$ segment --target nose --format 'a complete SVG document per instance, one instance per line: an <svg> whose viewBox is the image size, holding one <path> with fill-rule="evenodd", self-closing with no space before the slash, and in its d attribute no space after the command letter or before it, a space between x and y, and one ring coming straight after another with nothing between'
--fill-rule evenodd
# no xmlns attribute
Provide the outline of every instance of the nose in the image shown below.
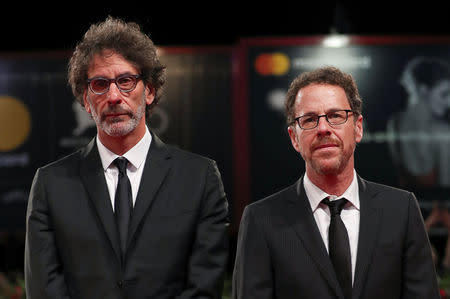
<svg viewBox="0 0 450 299"><path fill-rule="evenodd" d="M121 94L121 93L117 86L114 82L110 82L110 87L107 93L107 98L110 105L118 104L122 101Z"/></svg>
<svg viewBox="0 0 450 299"><path fill-rule="evenodd" d="M317 134L321 135L325 135L330 134L330 125L326 119L326 117L325 116L321 116L318 121L317 130Z"/></svg>

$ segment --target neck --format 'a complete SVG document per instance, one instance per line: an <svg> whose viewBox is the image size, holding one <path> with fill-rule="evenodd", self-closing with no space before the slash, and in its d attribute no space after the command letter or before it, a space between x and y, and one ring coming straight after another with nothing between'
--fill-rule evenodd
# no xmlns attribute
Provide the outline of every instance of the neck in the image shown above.
<svg viewBox="0 0 450 299"><path fill-rule="evenodd" d="M146 132L145 123L144 125L140 125L136 127L133 131L126 135L122 136L111 136L107 134L102 130L98 130L98 136L103 145L111 151L117 155L121 156L127 152L133 147L142 139Z"/></svg>
<svg viewBox="0 0 450 299"><path fill-rule="evenodd" d="M346 170L338 174L320 174L314 171L307 171L308 178L312 181L311 182L325 192L331 195L341 196L347 189L350 185L353 179L354 171L353 167L348 167Z"/></svg>

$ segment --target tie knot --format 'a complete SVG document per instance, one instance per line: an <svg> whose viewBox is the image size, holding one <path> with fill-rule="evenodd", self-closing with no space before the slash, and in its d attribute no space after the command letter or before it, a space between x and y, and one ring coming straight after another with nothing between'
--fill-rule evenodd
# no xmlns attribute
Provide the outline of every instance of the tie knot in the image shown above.
<svg viewBox="0 0 450 299"><path fill-rule="evenodd" d="M126 173L126 172L128 161L126 158L122 157L119 157L115 159L113 163L115 164L118 169L120 174L123 175L127 174Z"/></svg>
<svg viewBox="0 0 450 299"><path fill-rule="evenodd" d="M347 202L347 199L343 198L336 200L330 201L328 197L321 202L329 206L330 211L331 215L333 215L340 214L344 206Z"/></svg>

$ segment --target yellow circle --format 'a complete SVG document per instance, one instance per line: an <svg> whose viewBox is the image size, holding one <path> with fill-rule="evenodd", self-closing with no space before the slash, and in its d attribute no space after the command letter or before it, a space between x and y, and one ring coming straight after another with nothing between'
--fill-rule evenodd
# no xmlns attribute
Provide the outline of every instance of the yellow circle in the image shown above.
<svg viewBox="0 0 450 299"><path fill-rule="evenodd" d="M281 53L275 53L272 55L273 67L273 74L276 75L283 75L289 70L290 64L289 59L285 54Z"/></svg>
<svg viewBox="0 0 450 299"><path fill-rule="evenodd" d="M0 151L9 151L13 150L19 146L22 145L29 135L31 127L31 117L28 108L18 99L8 96L0 96Z"/></svg>

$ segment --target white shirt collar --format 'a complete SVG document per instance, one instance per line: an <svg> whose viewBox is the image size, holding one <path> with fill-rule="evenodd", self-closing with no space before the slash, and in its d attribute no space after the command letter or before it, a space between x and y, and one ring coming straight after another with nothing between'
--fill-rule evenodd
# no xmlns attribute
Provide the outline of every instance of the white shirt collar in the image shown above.
<svg viewBox="0 0 450 299"><path fill-rule="evenodd" d="M152 137L147 127L144 135L138 143L123 155L130 163L136 170L142 165L146 158L152 139ZM119 156L111 151L102 144L97 133L96 140L98 149L104 171L108 168L115 159Z"/></svg>
<svg viewBox="0 0 450 299"><path fill-rule="evenodd" d="M303 182L307 197L310 203L312 211L314 212L325 197L332 196L325 192L311 182L306 173L305 173L304 177ZM340 196L336 198L336 199L345 197L356 209L360 210L359 191L358 187L356 171L354 170L353 178L351 183L344 193Z"/></svg>

